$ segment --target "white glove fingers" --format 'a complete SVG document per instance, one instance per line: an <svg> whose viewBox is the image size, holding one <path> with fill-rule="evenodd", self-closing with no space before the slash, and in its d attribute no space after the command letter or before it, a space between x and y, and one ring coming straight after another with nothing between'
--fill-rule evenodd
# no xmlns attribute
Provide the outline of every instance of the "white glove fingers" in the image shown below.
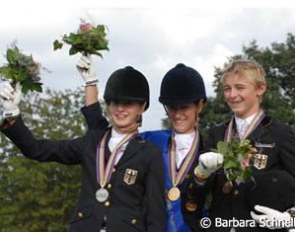
<svg viewBox="0 0 295 232"><path fill-rule="evenodd" d="M10 91L11 92L15 91L14 90L10 82L11 81L5 81L4 85L6 89Z"/></svg>
<svg viewBox="0 0 295 232"><path fill-rule="evenodd" d="M90 68L90 64L89 64L86 62L82 60L79 60L76 66L77 66L78 69L86 70L84 69L88 70Z"/></svg>
<svg viewBox="0 0 295 232"><path fill-rule="evenodd" d="M6 83L5 81L1 87L0 92L0 96L5 99L13 99L14 96L13 95L14 90L10 83L7 80Z"/></svg>
<svg viewBox="0 0 295 232"><path fill-rule="evenodd" d="M86 56L82 55L80 59L77 64L77 68L82 69L89 69L91 66L91 60Z"/></svg>
<svg viewBox="0 0 295 232"><path fill-rule="evenodd" d="M17 82L15 88L15 92L17 93L21 92L22 87L20 83L21 82Z"/></svg>
<svg viewBox="0 0 295 232"><path fill-rule="evenodd" d="M254 208L256 211L264 214L273 214L277 212L277 211L268 207L257 205L255 205Z"/></svg>
<svg viewBox="0 0 295 232"><path fill-rule="evenodd" d="M20 100L21 102L22 95L21 88L17 90L16 89L15 95L13 101L15 104L19 104Z"/></svg>
<svg viewBox="0 0 295 232"><path fill-rule="evenodd" d="M217 164L218 166L223 164L224 159L223 155L217 153L218 155L217 160Z"/></svg>
<svg viewBox="0 0 295 232"><path fill-rule="evenodd" d="M211 169L217 167L219 162L216 155L217 154L219 153L208 152L203 154L200 157L199 161L204 168L207 169Z"/></svg>
<svg viewBox="0 0 295 232"><path fill-rule="evenodd" d="M87 55L89 56L81 56L81 59L80 60L86 64L90 65L92 62L91 55Z"/></svg>
<svg viewBox="0 0 295 232"><path fill-rule="evenodd" d="M199 163L201 164L203 168L207 169L208 167L208 157L204 155L201 155L199 159Z"/></svg>
<svg viewBox="0 0 295 232"><path fill-rule="evenodd" d="M252 211L251 210L250 214L252 218L256 221L260 221L264 219L265 219L265 215L259 215L255 213Z"/></svg>
<svg viewBox="0 0 295 232"><path fill-rule="evenodd" d="M8 90L9 89L3 89L2 91L1 89L0 95L2 98L6 100L13 99L14 95L13 97L13 92Z"/></svg>

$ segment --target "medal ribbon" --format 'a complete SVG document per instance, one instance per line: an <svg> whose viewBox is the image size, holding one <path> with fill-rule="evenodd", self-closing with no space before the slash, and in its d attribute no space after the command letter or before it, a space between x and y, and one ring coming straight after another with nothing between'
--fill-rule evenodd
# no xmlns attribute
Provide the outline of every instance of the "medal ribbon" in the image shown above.
<svg viewBox="0 0 295 232"><path fill-rule="evenodd" d="M255 116L248 127L247 127L246 131L241 139L244 139L248 137L257 127L261 122L265 116L264 111L262 110L260 110ZM233 116L226 130L224 139L226 142L230 142L234 136L234 126L233 128L234 120L234 116Z"/></svg>
<svg viewBox="0 0 295 232"><path fill-rule="evenodd" d="M177 172L176 163L176 145L173 133L171 141L169 148L168 154L169 162L169 171L170 179L174 187L176 186L183 181L185 176L188 172L194 160L194 156L197 151L198 151L199 147L199 139L200 141L198 129L197 131L196 129L192 145L191 146L187 154L185 159L182 163L180 167L179 172Z"/></svg>
<svg viewBox="0 0 295 232"><path fill-rule="evenodd" d="M106 167L105 164L105 149L107 145L107 136L110 131L106 132L101 141L98 145L97 147L96 158L96 164L97 180L102 189L110 180L113 172L112 172L116 158L119 153L121 147L125 144L132 140L133 138L137 136L138 132L132 133L133 134L128 134L122 138L122 139L117 145L111 153L108 161Z"/></svg>

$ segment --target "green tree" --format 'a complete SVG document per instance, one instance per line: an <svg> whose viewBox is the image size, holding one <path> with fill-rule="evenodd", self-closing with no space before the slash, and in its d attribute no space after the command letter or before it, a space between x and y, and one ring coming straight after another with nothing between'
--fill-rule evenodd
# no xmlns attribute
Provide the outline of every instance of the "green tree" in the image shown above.
<svg viewBox="0 0 295 232"><path fill-rule="evenodd" d="M18 232L22 231L35 232L49 232L66 231L68 221L75 207L80 191L81 173L80 166L69 166L56 163L42 163L23 157L20 152L9 140L1 134L0 159L0 232ZM84 104L83 95L79 89L74 91L70 90L60 91L47 90L43 95L33 93L26 95L20 106L23 118L26 124L37 138L66 139L70 139L82 135L85 131L85 122L79 108Z"/></svg>

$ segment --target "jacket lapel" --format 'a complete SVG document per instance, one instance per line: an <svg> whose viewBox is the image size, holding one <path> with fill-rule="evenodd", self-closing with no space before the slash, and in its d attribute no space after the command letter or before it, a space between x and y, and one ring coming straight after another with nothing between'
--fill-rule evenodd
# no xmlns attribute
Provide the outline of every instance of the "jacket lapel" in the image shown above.
<svg viewBox="0 0 295 232"><path fill-rule="evenodd" d="M265 128L266 128L272 124L272 121L270 117L266 116L265 116L263 120L261 122L257 127L258 128L255 128L253 132L250 134L249 139L253 141L260 141L261 138L266 131L265 132Z"/></svg>
<svg viewBox="0 0 295 232"><path fill-rule="evenodd" d="M128 143L127 147L117 165L117 166L121 166L122 164L126 162L134 156L134 154L144 146L146 142L145 140L138 136Z"/></svg>

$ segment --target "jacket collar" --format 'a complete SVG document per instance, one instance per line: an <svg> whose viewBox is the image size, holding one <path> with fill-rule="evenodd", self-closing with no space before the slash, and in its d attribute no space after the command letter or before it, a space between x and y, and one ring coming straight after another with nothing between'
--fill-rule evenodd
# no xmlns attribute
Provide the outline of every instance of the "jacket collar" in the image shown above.
<svg viewBox="0 0 295 232"><path fill-rule="evenodd" d="M271 125L273 121L273 119L269 116L266 115L263 119L260 124L264 127L267 127ZM228 120L223 123L223 125L227 127L229 124L231 120L231 119Z"/></svg>

